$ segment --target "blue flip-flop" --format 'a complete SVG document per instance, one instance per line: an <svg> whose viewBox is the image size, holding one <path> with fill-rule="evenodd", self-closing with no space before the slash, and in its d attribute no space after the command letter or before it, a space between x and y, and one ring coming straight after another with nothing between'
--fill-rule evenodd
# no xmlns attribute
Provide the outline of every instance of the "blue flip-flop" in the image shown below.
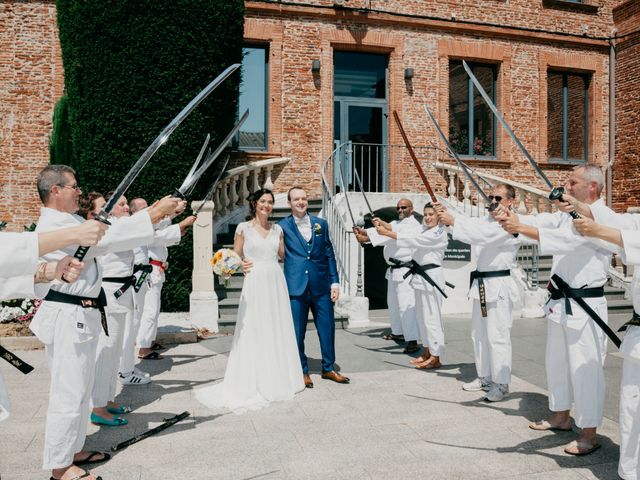
<svg viewBox="0 0 640 480"><path fill-rule="evenodd" d="M99 416L94 413L91 413L91 423L96 425L115 426L123 426L128 424L128 422L125 418L115 416L111 419L107 419Z"/></svg>

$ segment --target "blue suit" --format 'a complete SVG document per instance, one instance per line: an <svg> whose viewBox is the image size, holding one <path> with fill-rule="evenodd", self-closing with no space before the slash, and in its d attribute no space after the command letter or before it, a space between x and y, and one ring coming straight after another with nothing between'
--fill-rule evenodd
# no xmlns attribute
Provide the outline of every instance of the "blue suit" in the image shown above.
<svg viewBox="0 0 640 480"><path fill-rule="evenodd" d="M318 217L310 216L312 234L309 243L302 237L292 215L278 222L284 233L285 254L284 261L284 272L288 287L295 330L303 373L308 373L308 364L304 349L304 342L309 309L311 309L319 338L322 356L322 372L334 371L335 358L335 331L333 305L331 298L331 285L339 281L333 247L329 237L327 221Z"/></svg>

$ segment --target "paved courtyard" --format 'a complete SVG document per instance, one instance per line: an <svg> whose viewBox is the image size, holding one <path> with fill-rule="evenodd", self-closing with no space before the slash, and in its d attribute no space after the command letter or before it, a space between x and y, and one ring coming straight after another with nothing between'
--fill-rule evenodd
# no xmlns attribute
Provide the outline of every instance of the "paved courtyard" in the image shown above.
<svg viewBox="0 0 640 480"><path fill-rule="evenodd" d="M447 349L444 366L436 372L411 369L400 345L382 339L380 333L386 330L384 311L375 320L370 328L336 331L336 346L339 366L351 379L351 385L339 385L319 378L320 356L315 332L309 332L307 340L315 389L302 391L293 401L274 404L262 410L241 415L209 410L195 400L193 390L222 378L232 337L220 337L194 344L173 345L161 361L146 361L141 367L152 373L154 382L148 386L123 388L117 400L133 407L129 426L113 428L89 426L88 448L108 450L114 444L157 425L163 419L186 410L192 414L187 420L115 454L112 460L93 469L106 480L197 479L388 479L416 477L427 479L616 479L618 452L617 407L621 358L613 353L607 360L608 387L605 422L599 431L602 448L589 456L578 458L563 454L562 447L576 436L572 432L538 433L527 428L527 421L543 418L547 411L543 366L545 327L544 319L519 319L514 322L514 376L511 395L503 403L485 403L479 394L461 391L461 383L475 377L468 318L446 317ZM37 369L26 377L3 362L0 366L10 388L14 409L12 417L0 425L0 472L2 480L29 480L49 478L40 468L49 378L43 351L18 352ZM614 326L623 323L624 318L611 318Z"/></svg>

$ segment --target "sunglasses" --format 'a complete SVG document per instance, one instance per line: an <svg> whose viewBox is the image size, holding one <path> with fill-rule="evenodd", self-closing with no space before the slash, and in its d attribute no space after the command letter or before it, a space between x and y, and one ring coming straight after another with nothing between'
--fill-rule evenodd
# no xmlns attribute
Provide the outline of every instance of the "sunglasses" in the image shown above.
<svg viewBox="0 0 640 480"><path fill-rule="evenodd" d="M489 199L492 203L495 199L495 202L500 202L503 198L503 197L498 195L494 196L495 195L492 195L488 196Z"/></svg>
<svg viewBox="0 0 640 480"><path fill-rule="evenodd" d="M410 208L407 206L398 206L397 205L396 210L404 210Z"/></svg>

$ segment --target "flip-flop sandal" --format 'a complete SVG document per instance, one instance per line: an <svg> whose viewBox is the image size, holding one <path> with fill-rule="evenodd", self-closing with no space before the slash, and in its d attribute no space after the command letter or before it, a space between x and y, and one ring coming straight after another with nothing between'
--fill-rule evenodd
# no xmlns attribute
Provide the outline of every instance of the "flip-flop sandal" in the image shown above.
<svg viewBox="0 0 640 480"><path fill-rule="evenodd" d="M150 350L156 351L160 350L164 350L166 348L162 345L157 343L154 343L150 348L152 349Z"/></svg>
<svg viewBox="0 0 640 480"><path fill-rule="evenodd" d="M70 480L80 480L84 478L86 478L92 475L91 471L85 470L84 474L80 475L78 475L69 479ZM102 477L100 476L94 478L97 480L102 480ZM52 476L51 478L50 476L50 480L58 480L60 479L56 479Z"/></svg>
<svg viewBox="0 0 640 480"><path fill-rule="evenodd" d="M131 408L127 406L121 406L115 407L107 406L107 411L112 414L116 415L127 414L132 412ZM102 452L97 452L100 453Z"/></svg>
<svg viewBox="0 0 640 480"><path fill-rule="evenodd" d="M439 368L443 365L439 362L424 362L426 363L419 364L414 366L415 369L434 369Z"/></svg>
<svg viewBox="0 0 640 480"><path fill-rule="evenodd" d="M80 466L91 464L101 463L110 460L111 455L105 452L95 451L91 451L89 456L83 460L77 461L73 465Z"/></svg>
<svg viewBox="0 0 640 480"><path fill-rule="evenodd" d="M572 428L562 428L558 426L553 426L546 420L541 420L543 421L538 421L534 423L530 423L529 426L530 429L538 431L572 431Z"/></svg>
<svg viewBox="0 0 640 480"><path fill-rule="evenodd" d="M144 356L138 356L139 359L144 360L160 360L164 358L157 351L153 351Z"/></svg>
<svg viewBox="0 0 640 480"><path fill-rule="evenodd" d="M404 337L403 335L387 334L382 336L383 339L386 340L400 341L404 341Z"/></svg>
<svg viewBox="0 0 640 480"><path fill-rule="evenodd" d="M128 421L124 418L115 416L111 419L107 419L99 416L92 412L91 417L91 423L95 425L114 426L123 426L128 424Z"/></svg>
<svg viewBox="0 0 640 480"><path fill-rule="evenodd" d="M591 453L600 448L600 444L593 444L593 445L583 442L574 441L565 447L564 452L567 454L577 456L582 456L587 455ZM577 450L576 452L570 451L569 448L573 448L574 446Z"/></svg>

